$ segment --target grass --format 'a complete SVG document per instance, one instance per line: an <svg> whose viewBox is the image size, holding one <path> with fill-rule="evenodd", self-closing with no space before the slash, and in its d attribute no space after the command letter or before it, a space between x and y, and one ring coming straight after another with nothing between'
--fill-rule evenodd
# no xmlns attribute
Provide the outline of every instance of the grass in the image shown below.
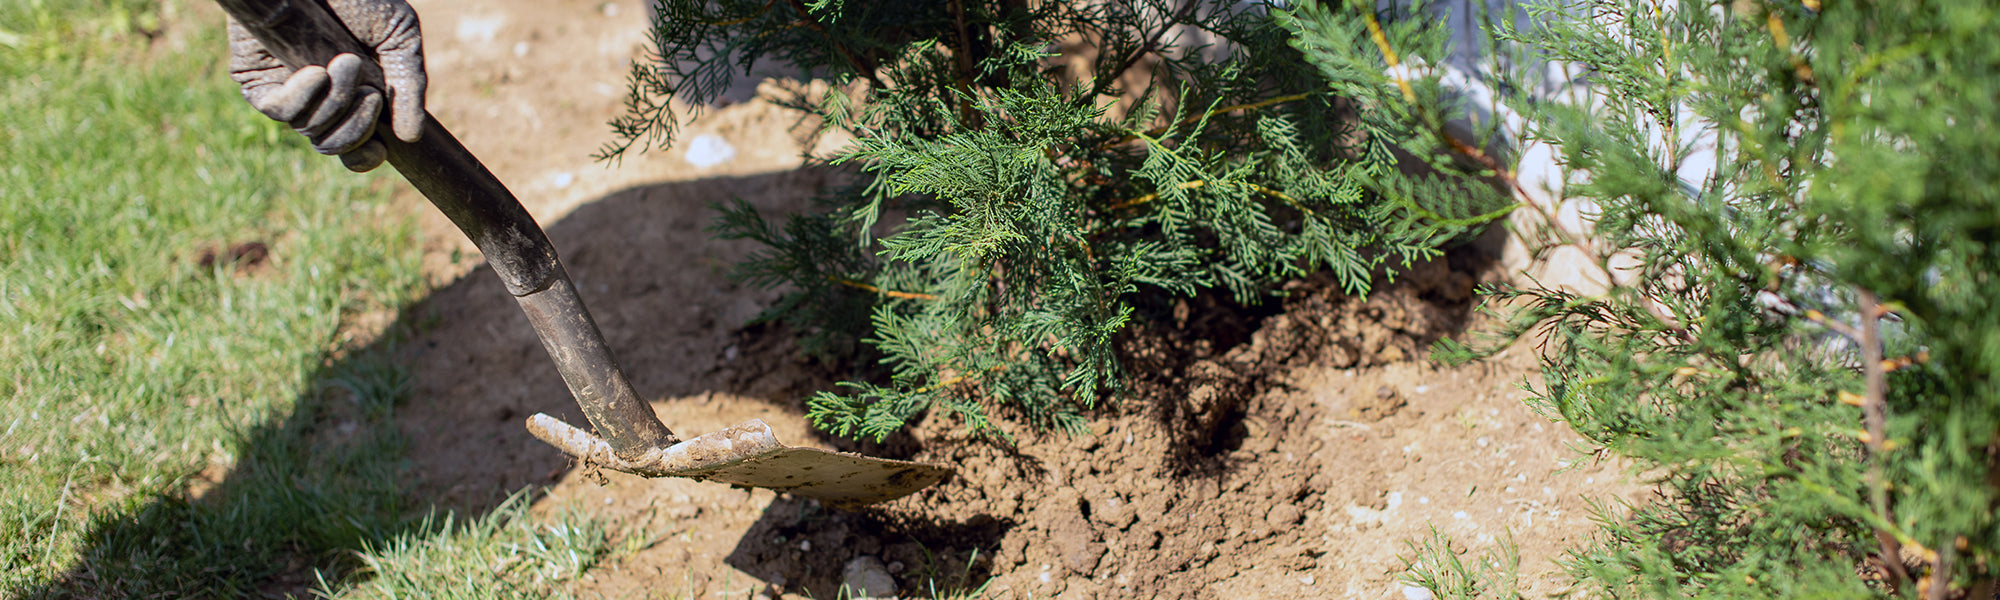
<svg viewBox="0 0 2000 600"><path fill-rule="evenodd" d="M0 597L236 597L275 592L398 597L442 596L503 549L523 557L494 576L533 574L537 583L493 588L487 597L546 597L544 583L574 576L604 556L605 524L572 518L549 529L521 517L524 499L466 525L451 518L411 518L416 502L400 489L405 442L387 420L408 394L409 372L390 358L405 324L384 332L354 331L356 316L403 308L423 294L417 235L408 211L390 203L393 175L355 176L308 150L295 133L250 111L227 78L219 15L203 6L133 0L12 0L0 4L0 380ZM252 242L268 247L268 258L231 263L225 249Z"/></svg>
<svg viewBox="0 0 2000 600"><path fill-rule="evenodd" d="M442 600L474 600L516 598L572 598L562 585L595 567L617 550L607 532L609 525L572 506L556 511L548 523L528 518L528 494L516 493L487 515L470 523L454 524L452 516L425 520L412 534L398 536L384 544L372 546L361 554L368 577L354 585L342 586L322 581L316 591L321 596L359 598L420 598Z"/></svg>

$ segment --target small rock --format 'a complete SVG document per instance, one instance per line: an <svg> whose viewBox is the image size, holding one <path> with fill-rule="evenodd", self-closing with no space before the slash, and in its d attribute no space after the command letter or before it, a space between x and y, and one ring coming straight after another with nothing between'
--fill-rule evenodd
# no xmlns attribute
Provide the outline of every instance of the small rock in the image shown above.
<svg viewBox="0 0 2000 600"><path fill-rule="evenodd" d="M1399 588L1405 600L1435 600L1435 595L1428 589L1420 586L1404 585Z"/></svg>
<svg viewBox="0 0 2000 600"><path fill-rule="evenodd" d="M726 163L735 158L737 152L735 148L721 137L713 134L704 134L691 139L687 146L683 158L689 164L699 168L708 168Z"/></svg>
<svg viewBox="0 0 2000 600"><path fill-rule="evenodd" d="M1102 501L1092 503L1091 520L1095 521L1121 531L1130 526L1137 518L1136 512L1131 505L1114 495L1105 494Z"/></svg>
<svg viewBox="0 0 2000 600"><path fill-rule="evenodd" d="M895 598L898 592L894 577L890 574L886 566L879 558L869 555L862 555L848 561L844 568L842 581L850 596L857 599L874 598Z"/></svg>
<svg viewBox="0 0 2000 600"><path fill-rule="evenodd" d="M1288 503L1281 503L1271 507L1265 519L1267 525L1274 531L1281 531L1288 530L1298 522L1301 516L1301 511L1296 505Z"/></svg>
<svg viewBox="0 0 2000 600"><path fill-rule="evenodd" d="M1354 406L1349 409L1350 416L1368 422L1376 422L1395 415L1408 404L1393 387L1384 385L1379 387L1371 397L1358 398Z"/></svg>

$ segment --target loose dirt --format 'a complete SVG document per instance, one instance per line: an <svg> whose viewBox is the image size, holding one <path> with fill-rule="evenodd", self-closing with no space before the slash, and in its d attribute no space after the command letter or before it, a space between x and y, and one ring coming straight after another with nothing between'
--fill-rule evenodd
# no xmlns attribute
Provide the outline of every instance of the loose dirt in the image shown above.
<svg viewBox="0 0 2000 600"><path fill-rule="evenodd" d="M1018 433L1014 446L965 436L947 419L929 419L888 444L862 446L817 435L802 421L802 397L833 382L827 368L800 355L783 329L744 327L776 294L731 283L726 270L756 248L707 235L715 204L741 197L771 215L805 209L812 193L841 175L801 167L796 117L758 100L711 109L682 136L714 135L735 149L734 159L700 168L673 149L600 164L589 155L612 137L603 123L618 113L628 62L643 50L646 10L634 2L411 0L423 17L432 78L431 108L545 224L619 357L668 425L686 436L761 417L786 440L954 464L961 477L911 498L854 512L774 493L679 480L646 480L614 473L601 485L523 431L522 420L537 411L584 423L517 307L450 224L412 196L405 205L422 214L435 293L407 314L418 332L400 352L416 373L412 398L396 419L413 440L411 493L422 502L477 514L523 486L542 486L536 509L581 508L615 521L636 549L578 583L585 598L836 597L849 564L873 556L903 595L925 597L986 585L986 596L1004 598L1403 598L1401 557L1435 528L1474 552L1510 541L1520 548L1526 592L1545 597L1563 586L1551 559L1590 531L1586 498L1635 498L1617 465L1590 463L1566 447L1576 436L1523 408L1520 383L1533 372L1532 348L1520 347L1471 367L1439 368L1423 359L1431 339L1464 329L1474 281L1499 276L1474 249L1410 270L1366 300L1344 296L1325 280L1299 282L1285 301L1247 308L1208 295L1143 308L1144 322L1120 340L1135 382L1129 399L1103 408L1086 436Z"/></svg>

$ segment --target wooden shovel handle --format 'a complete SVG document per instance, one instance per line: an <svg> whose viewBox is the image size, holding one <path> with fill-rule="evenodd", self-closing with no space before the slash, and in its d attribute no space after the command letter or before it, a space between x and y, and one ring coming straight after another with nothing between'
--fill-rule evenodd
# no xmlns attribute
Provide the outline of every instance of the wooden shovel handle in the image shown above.
<svg viewBox="0 0 2000 600"><path fill-rule="evenodd" d="M476 245L521 306L586 416L619 456L637 456L655 448L664 448L680 441L659 420L648 403L640 399L617 364L589 312L582 303L546 235L513 194L437 121L427 115L421 140L408 144L389 134L387 110L375 136L387 149L387 161L447 217ZM286 66L324 65L338 54L351 53L364 58L364 81L381 81L381 72L372 50L363 46L325 6L314 0L216 0Z"/></svg>

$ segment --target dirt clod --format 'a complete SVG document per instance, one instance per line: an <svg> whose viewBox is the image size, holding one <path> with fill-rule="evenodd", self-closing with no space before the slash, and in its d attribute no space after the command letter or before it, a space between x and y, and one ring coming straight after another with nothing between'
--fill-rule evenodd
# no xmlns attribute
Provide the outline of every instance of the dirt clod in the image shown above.
<svg viewBox="0 0 2000 600"><path fill-rule="evenodd" d="M232 273L236 275L255 274L265 267L270 256L270 247L265 242L252 240L228 245L226 249L213 246L205 246L196 252L195 262L201 269L210 269L219 264L233 266Z"/></svg>

